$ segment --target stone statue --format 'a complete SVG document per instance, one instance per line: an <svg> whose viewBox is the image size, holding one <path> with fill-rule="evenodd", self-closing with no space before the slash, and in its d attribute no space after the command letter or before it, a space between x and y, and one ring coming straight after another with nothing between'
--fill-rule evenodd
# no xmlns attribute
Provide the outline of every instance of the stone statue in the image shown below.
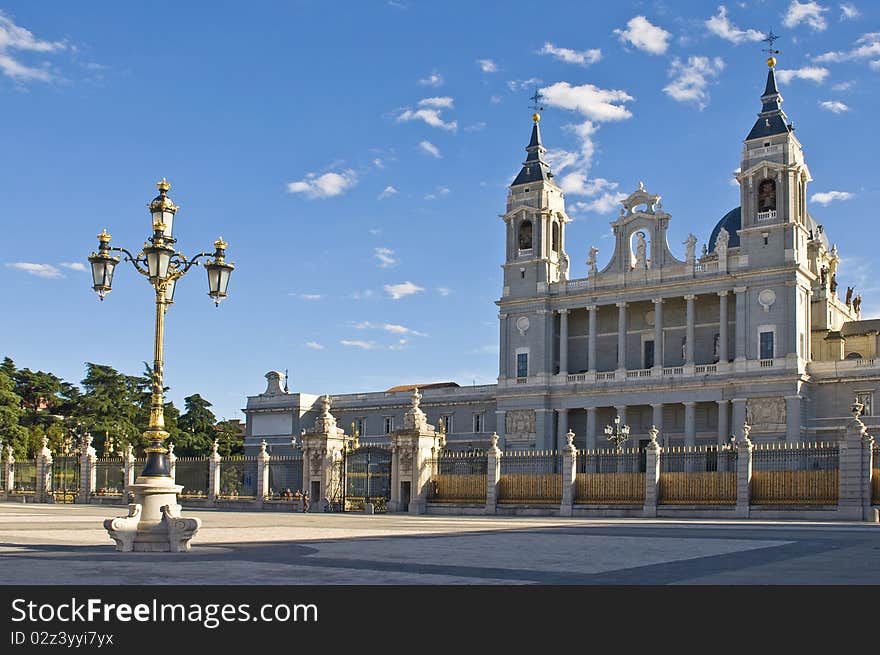
<svg viewBox="0 0 880 655"><path fill-rule="evenodd" d="M838 283L836 277L836 273L832 273L831 277L830 286L830 290L832 293L836 293L836 290L838 286Z"/></svg>
<svg viewBox="0 0 880 655"><path fill-rule="evenodd" d="M562 252L560 255L559 265L560 273L560 280L567 280L569 276L569 259L566 253Z"/></svg>
<svg viewBox="0 0 880 655"><path fill-rule="evenodd" d="M636 233L636 255L634 269L643 270L647 268L646 249L645 233L642 230Z"/></svg>
<svg viewBox="0 0 880 655"><path fill-rule="evenodd" d="M720 334L716 333L713 340L713 354L716 362L720 357Z"/></svg>
<svg viewBox="0 0 880 655"><path fill-rule="evenodd" d="M702 257L706 257L708 254L707 244L704 243L702 246L701 255Z"/></svg>
<svg viewBox="0 0 880 655"><path fill-rule="evenodd" d="M687 354L687 339L686 337L682 337L681 348L682 360L686 362Z"/></svg>
<svg viewBox="0 0 880 655"><path fill-rule="evenodd" d="M697 241L697 237L691 233L690 233L687 238L683 243L686 247L686 252L685 261L689 264L693 264L695 260L695 248Z"/></svg>
<svg viewBox="0 0 880 655"><path fill-rule="evenodd" d="M597 255L599 251L595 246L591 246L588 256L587 262L586 262L589 268L589 276L593 276L597 274Z"/></svg>
<svg viewBox="0 0 880 655"><path fill-rule="evenodd" d="M861 299L861 294L857 294L853 300L852 305L853 309L857 314L860 313Z"/></svg>
<svg viewBox="0 0 880 655"><path fill-rule="evenodd" d="M726 229L722 227L717 235L716 240L715 251L719 253L723 250L726 252L729 242L729 233Z"/></svg>
<svg viewBox="0 0 880 655"><path fill-rule="evenodd" d="M820 271L820 282L823 289L827 289L828 275L828 267L823 265Z"/></svg>
<svg viewBox="0 0 880 655"><path fill-rule="evenodd" d="M852 297L854 289L854 287L848 286L846 292L845 299L845 303L847 306L851 306L852 302Z"/></svg>

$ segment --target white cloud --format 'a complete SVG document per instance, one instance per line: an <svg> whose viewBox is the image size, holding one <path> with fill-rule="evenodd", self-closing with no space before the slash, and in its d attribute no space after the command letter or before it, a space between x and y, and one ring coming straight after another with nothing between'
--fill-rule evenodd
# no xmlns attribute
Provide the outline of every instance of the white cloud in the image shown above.
<svg viewBox="0 0 880 655"><path fill-rule="evenodd" d="M287 187L290 193L302 193L312 199L333 197L344 193L357 184L357 176L354 170L347 169L338 173L330 172L319 175L315 173L309 173L303 180L289 183Z"/></svg>
<svg viewBox="0 0 880 655"><path fill-rule="evenodd" d="M399 262L395 259L393 250L385 247L374 248L374 257L379 260L379 266L382 268L388 268L393 266Z"/></svg>
<svg viewBox="0 0 880 655"><path fill-rule="evenodd" d="M356 291L351 294L351 298L355 300L367 300L373 298L375 295L375 291L368 289L363 291Z"/></svg>
<svg viewBox="0 0 880 655"><path fill-rule="evenodd" d="M760 41L764 39L764 34L757 30L751 29L743 30L731 23L727 16L727 11L726 6L722 5L718 7L718 13L705 21L705 24L709 31L724 39L736 44L748 41Z"/></svg>
<svg viewBox="0 0 880 655"><path fill-rule="evenodd" d="M810 198L810 202L814 202L821 205L826 206L832 202L848 200L854 196L852 192L838 191L834 190L834 191L815 193Z"/></svg>
<svg viewBox="0 0 880 655"><path fill-rule="evenodd" d="M849 111L850 107L844 103L839 101L820 101L819 106L824 109L832 112L837 114Z"/></svg>
<svg viewBox="0 0 880 655"><path fill-rule="evenodd" d="M65 276L56 267L50 264L46 264L25 262L6 263L7 267L19 270L38 277L53 279L58 278L62 278Z"/></svg>
<svg viewBox="0 0 880 655"><path fill-rule="evenodd" d="M377 197L377 199L381 200L397 194L398 192L396 188L390 185L388 185Z"/></svg>
<svg viewBox="0 0 880 655"><path fill-rule="evenodd" d="M492 95L490 98L490 102L493 104L498 104L502 101L502 97L499 95Z"/></svg>
<svg viewBox="0 0 880 655"><path fill-rule="evenodd" d="M388 332L395 334L417 336L422 337L427 336L426 334L401 325L391 324L386 323L382 325L382 329Z"/></svg>
<svg viewBox="0 0 880 655"><path fill-rule="evenodd" d="M418 106L426 106L438 108L445 108L452 109L454 104L454 98L447 96L440 97L436 96L434 97L424 98L418 102Z"/></svg>
<svg viewBox="0 0 880 655"><path fill-rule="evenodd" d="M425 290L424 288L418 286L413 283L407 281L403 283L391 285L384 285L384 289L393 300L398 300L407 296L412 295Z"/></svg>
<svg viewBox="0 0 880 655"><path fill-rule="evenodd" d="M783 23L786 27L791 28L795 27L801 23L805 23L814 30L821 31L827 29L827 23L823 15L829 9L813 1L802 3L797 0L792 0L786 13Z"/></svg>
<svg viewBox="0 0 880 655"><path fill-rule="evenodd" d="M857 18L861 15L860 12L856 6L850 3L844 3L840 4L841 14L840 20L849 20Z"/></svg>
<svg viewBox="0 0 880 655"><path fill-rule="evenodd" d="M509 80L507 83L508 89L512 92L516 92L520 90L531 90L544 82L539 78L530 78L525 80Z"/></svg>
<svg viewBox="0 0 880 655"><path fill-rule="evenodd" d="M605 192L593 200L584 202L584 201L576 202L574 205L577 210L594 212L600 214L608 214L614 211L627 196L629 194L618 192Z"/></svg>
<svg viewBox="0 0 880 655"><path fill-rule="evenodd" d="M817 83L821 83L826 79L829 74L828 69L823 67L809 66L798 69L780 69L776 70L776 76L782 84L788 84L794 79L800 79L809 80Z"/></svg>
<svg viewBox="0 0 880 655"><path fill-rule="evenodd" d="M75 271L82 272L86 271L87 267L83 263L79 262L61 262L59 265L64 268Z"/></svg>
<svg viewBox="0 0 880 655"><path fill-rule="evenodd" d="M317 342L313 341L310 341L305 344L308 348L315 350L323 350L324 346Z"/></svg>
<svg viewBox="0 0 880 655"><path fill-rule="evenodd" d="M668 48L671 33L660 27L649 22L645 16L638 15L628 21L626 30L615 29L613 33L618 34L620 41L624 44L628 43L640 50L656 55L664 54Z"/></svg>
<svg viewBox="0 0 880 655"><path fill-rule="evenodd" d="M832 86L831 89L835 91L847 91L851 89L854 85L854 81L846 81L838 83Z"/></svg>
<svg viewBox="0 0 880 655"><path fill-rule="evenodd" d="M319 300L323 298L323 294L301 293L296 296L304 300Z"/></svg>
<svg viewBox="0 0 880 655"><path fill-rule="evenodd" d="M419 144L420 149L436 158L441 158L442 156L437 146L426 140L422 140Z"/></svg>
<svg viewBox="0 0 880 655"><path fill-rule="evenodd" d="M441 116L441 109L426 107L414 110L406 107L397 118L397 122L420 120L431 126L450 131L455 131L458 126L455 120L447 122Z"/></svg>
<svg viewBox="0 0 880 655"><path fill-rule="evenodd" d="M439 197L448 195L450 192L450 188L441 186L437 188L435 192L427 194L423 197L427 200L435 200Z"/></svg>
<svg viewBox="0 0 880 655"><path fill-rule="evenodd" d="M720 57L690 56L685 64L677 57L673 58L668 73L673 79L663 90L668 95L678 102L693 102L702 110L709 101L708 87L719 75L724 68L724 62Z"/></svg>
<svg viewBox="0 0 880 655"><path fill-rule="evenodd" d="M449 296L452 292L450 288L444 287L439 287L438 286L437 291L441 296Z"/></svg>
<svg viewBox="0 0 880 655"><path fill-rule="evenodd" d="M15 51L37 53L50 53L68 48L64 42L51 42L38 39L28 30L16 24L0 10L0 70L7 76L19 82L35 80L46 82L52 81L55 77L50 68L48 63L42 63L38 67L30 66L12 56L8 51Z"/></svg>
<svg viewBox="0 0 880 655"><path fill-rule="evenodd" d="M568 63L578 64L582 66L593 64L601 60L602 54L600 49L591 49L580 51L562 47L557 47L547 41L538 53L541 54L548 54L561 61Z"/></svg>
<svg viewBox="0 0 880 655"><path fill-rule="evenodd" d="M480 121L473 124L466 126L464 129L465 132L475 132L484 130L488 124L484 121Z"/></svg>
<svg viewBox="0 0 880 655"><path fill-rule="evenodd" d="M372 163L375 167L380 169L384 169L384 163L382 159L380 158L374 158Z"/></svg>
<svg viewBox="0 0 880 655"><path fill-rule="evenodd" d="M484 73L490 73L497 72L498 68L496 64L493 60L489 59L480 59L476 61Z"/></svg>
<svg viewBox="0 0 880 655"><path fill-rule="evenodd" d="M397 344L389 346L389 350L394 350L392 351L400 350L404 349L408 342L408 340L406 339L400 339Z"/></svg>
<svg viewBox="0 0 880 655"><path fill-rule="evenodd" d="M438 87L442 85L444 81L444 78L438 72L434 72L425 78L419 79L418 82L420 85L434 87Z"/></svg>
<svg viewBox="0 0 880 655"><path fill-rule="evenodd" d="M820 63L870 59L880 56L880 32L873 32L864 34L856 40L855 47L848 51L835 51L827 52L814 58L814 61Z"/></svg>
<svg viewBox="0 0 880 655"><path fill-rule="evenodd" d="M540 93L544 96L545 104L577 112L583 115L586 119L602 122L628 119L632 116L631 112L621 104L634 99L626 92L621 90L614 90L602 89L591 84L586 84L579 86L572 86L567 82L562 81L541 89Z"/></svg>
<svg viewBox="0 0 880 655"><path fill-rule="evenodd" d="M876 71L880 71L880 60L875 60L870 62L869 61L869 66L872 70Z"/></svg>
<svg viewBox="0 0 880 655"><path fill-rule="evenodd" d="M355 347L367 350L376 348L375 342L370 341L348 340L341 340L339 344L350 347Z"/></svg>

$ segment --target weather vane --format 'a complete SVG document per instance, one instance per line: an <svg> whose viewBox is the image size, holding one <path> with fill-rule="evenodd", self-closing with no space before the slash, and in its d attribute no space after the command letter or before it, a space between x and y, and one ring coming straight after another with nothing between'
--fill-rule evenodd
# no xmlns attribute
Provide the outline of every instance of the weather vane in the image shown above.
<svg viewBox="0 0 880 655"><path fill-rule="evenodd" d="M529 107L535 111L543 111L544 107L540 105L544 97L536 87L534 95L529 98L533 102Z"/></svg>
<svg viewBox="0 0 880 655"><path fill-rule="evenodd" d="M778 35L774 35L771 28L766 38L761 41L768 43L769 47L763 50L771 55L780 54L779 50L774 49L774 42L780 38Z"/></svg>

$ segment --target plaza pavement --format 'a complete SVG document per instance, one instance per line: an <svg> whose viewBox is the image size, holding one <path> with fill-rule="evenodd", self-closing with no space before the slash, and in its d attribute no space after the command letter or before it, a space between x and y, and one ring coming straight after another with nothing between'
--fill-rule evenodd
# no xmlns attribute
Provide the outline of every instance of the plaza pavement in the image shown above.
<svg viewBox="0 0 880 655"><path fill-rule="evenodd" d="M201 518L203 527L193 541L192 552L178 554L116 553L101 523L104 518L125 514L122 507L78 505L47 505L0 502L0 584L231 584L880 584L880 528L877 524L730 520L604 519L541 517L471 517L294 513L205 510L184 510L184 515ZM156 578L156 563L164 563L164 577Z"/></svg>

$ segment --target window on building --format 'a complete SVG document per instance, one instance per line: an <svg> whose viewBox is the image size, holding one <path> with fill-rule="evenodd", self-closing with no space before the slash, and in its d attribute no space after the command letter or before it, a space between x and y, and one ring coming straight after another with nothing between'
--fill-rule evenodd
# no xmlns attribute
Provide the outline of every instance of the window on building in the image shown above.
<svg viewBox="0 0 880 655"><path fill-rule="evenodd" d="M384 417L384 433L389 434L393 432L394 428L393 421L393 417Z"/></svg>
<svg viewBox="0 0 880 655"><path fill-rule="evenodd" d="M484 413L473 413L473 433L482 433L484 430Z"/></svg>
<svg viewBox="0 0 880 655"><path fill-rule="evenodd" d="M643 342L643 369L652 368L654 365L654 340L647 340Z"/></svg>
<svg viewBox="0 0 880 655"><path fill-rule="evenodd" d="M869 391L865 392L857 392L856 397L857 401L863 405L862 416L873 416L873 391Z"/></svg>
<svg viewBox="0 0 880 655"><path fill-rule="evenodd" d="M444 429L447 434L454 432L454 422L452 414L447 414L440 417Z"/></svg>
<svg viewBox="0 0 880 655"><path fill-rule="evenodd" d="M354 419L354 428L356 432L360 437L366 434L366 418L362 417L359 417Z"/></svg>
<svg viewBox="0 0 880 655"><path fill-rule="evenodd" d="M532 224L531 220L525 220L520 224L518 239L518 248L521 250L527 250L533 248L532 231Z"/></svg>
<svg viewBox="0 0 880 655"><path fill-rule="evenodd" d="M774 356L774 332L770 331L761 331L759 338L760 353L759 355L760 359L772 359Z"/></svg>
<svg viewBox="0 0 880 655"><path fill-rule="evenodd" d="M558 253L560 248L559 243L560 235L559 224L555 221L552 226L552 238L551 242L553 251Z"/></svg>
<svg viewBox="0 0 880 655"><path fill-rule="evenodd" d="M758 211L763 212L763 211L776 210L776 184L774 180L770 179L765 179L758 185Z"/></svg>
<svg viewBox="0 0 880 655"><path fill-rule="evenodd" d="M517 369L517 377L523 378L528 377L528 353L518 353L516 357Z"/></svg>

